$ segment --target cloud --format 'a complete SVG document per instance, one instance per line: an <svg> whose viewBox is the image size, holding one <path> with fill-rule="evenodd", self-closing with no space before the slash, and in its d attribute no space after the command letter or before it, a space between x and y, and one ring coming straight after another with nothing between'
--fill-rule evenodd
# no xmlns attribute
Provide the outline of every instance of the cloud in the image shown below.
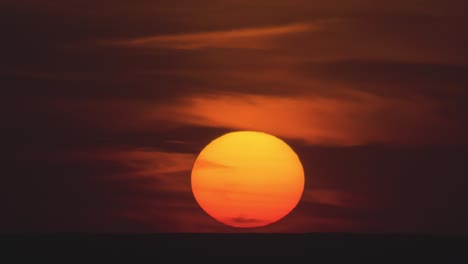
<svg viewBox="0 0 468 264"><path fill-rule="evenodd" d="M83 162L97 164L117 164L120 169L119 173L114 172L108 175L102 175L102 178L106 178L118 182L124 182L147 183L138 186L141 198L148 199L156 199L160 196L166 199L170 205L172 201L180 201L181 196L185 198L187 194L191 194L190 177L190 172L195 161L197 155L188 153L167 152L153 149L90 149L92 150L72 151L65 153L43 154L42 158L56 162L63 163Z"/></svg>
<svg viewBox="0 0 468 264"><path fill-rule="evenodd" d="M52 208L66 204L78 203L82 200L86 201L87 205L80 205L90 210L99 210L99 215L93 214L97 218L101 217L115 225L121 220L123 227L108 226L102 229L110 228L117 232L124 232L128 230L164 231L183 229L180 225L188 218L208 218L198 206L192 195L190 183L190 171L196 156L188 153L168 152L155 149L128 149L109 148L105 149L91 149L76 151L44 153L40 156L35 158L38 164L45 164L36 167L40 168L40 186L52 183L61 188L50 188L49 197L62 197L56 202L49 202L48 207ZM82 193L85 189L92 193L82 198Z"/></svg>
<svg viewBox="0 0 468 264"><path fill-rule="evenodd" d="M265 223L266 221L259 219L244 217L240 216L238 217L237 217L230 219L233 222L239 224L246 224L261 223Z"/></svg>
<svg viewBox="0 0 468 264"><path fill-rule="evenodd" d="M156 177L176 173L191 171L191 170L196 158L195 154L188 153L168 152L152 149L128 149L118 150L106 149L102 150L77 151L64 154L61 153L57 156L51 156L52 158L60 160L83 160L119 162L127 167L132 172L132 176L149 176Z"/></svg>
<svg viewBox="0 0 468 264"><path fill-rule="evenodd" d="M119 152L111 154L110 157L115 159L119 159L127 163L130 167L139 169L142 175L154 175L174 173L188 171L190 171L197 156L193 154L172 152L167 152L147 150L132 150L125 152Z"/></svg>
<svg viewBox="0 0 468 264"><path fill-rule="evenodd" d="M304 63L297 68L303 77L325 81L334 81L350 85L357 89L366 89L374 91L375 93L384 92L389 95L393 94L395 95L407 93L423 93L432 95L436 92L441 95L453 95L454 92L462 92L468 83L468 64L451 64L417 63L405 61L387 60L345 60ZM446 88L441 91L440 87Z"/></svg>
<svg viewBox="0 0 468 264"><path fill-rule="evenodd" d="M185 97L177 103L160 107L146 114L154 118L162 120L169 117L175 121L187 124L227 128L235 130L254 130L266 132L282 137L302 140L310 144L341 145L348 146L378 143L413 144L425 144L432 143L445 132L437 129L449 127L439 114L439 104L428 98L420 97L397 98L385 97L363 92L345 92L340 96L328 97L322 96L286 97L262 95L236 94L238 93Z"/></svg>
<svg viewBox="0 0 468 264"><path fill-rule="evenodd" d="M343 208L361 208L366 205L366 200L362 197L356 194L340 190L328 189L317 189L314 188L310 189L305 189L303 194L302 201L309 203L314 203L331 206Z"/></svg>
<svg viewBox="0 0 468 264"><path fill-rule="evenodd" d="M324 22L317 22L315 23L300 23L269 27L247 28L227 30L193 33L187 33L167 35L159 35L120 41L114 41L110 43L114 45L128 47L158 48L177 49L184 49L193 50L207 48L243 48L264 49L270 47L272 38L280 37L285 35L302 33L321 30L323 26Z"/></svg>
<svg viewBox="0 0 468 264"><path fill-rule="evenodd" d="M212 169L228 169L233 167L220 163L212 161L205 159L198 159L197 162L197 169L203 169L201 170Z"/></svg>

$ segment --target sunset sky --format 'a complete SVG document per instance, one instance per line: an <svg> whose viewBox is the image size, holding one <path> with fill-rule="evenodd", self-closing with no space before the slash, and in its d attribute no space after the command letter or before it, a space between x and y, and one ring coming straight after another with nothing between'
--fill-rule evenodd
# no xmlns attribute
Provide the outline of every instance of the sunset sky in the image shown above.
<svg viewBox="0 0 468 264"><path fill-rule="evenodd" d="M0 232L246 232L220 223L206 214L195 201L190 184L191 169L198 154L211 140L228 132L239 130L255 130L275 135L289 144L302 160L305 176L305 190L297 208L277 223L247 232L402 232L440 234L468 234L468 89L468 44L466 4L456 0L400 0L386 1L364 0L287 0L147 0L137 1L109 0L89 1L67 0L3 0L0 4L0 85L2 92L2 123L3 171L0 177Z"/></svg>

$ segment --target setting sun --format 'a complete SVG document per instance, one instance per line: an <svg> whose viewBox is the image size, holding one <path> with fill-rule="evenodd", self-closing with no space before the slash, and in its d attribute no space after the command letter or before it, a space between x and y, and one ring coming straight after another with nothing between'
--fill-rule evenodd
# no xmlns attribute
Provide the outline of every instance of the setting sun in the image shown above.
<svg viewBox="0 0 468 264"><path fill-rule="evenodd" d="M248 228L266 226L283 218L295 208L301 198L304 188L304 171L300 160L296 153L282 140L266 133L250 131L240 131L226 134L214 140L203 149L196 160L193 167L191 180L192 190L196 200L205 212L220 222L233 227Z"/></svg>

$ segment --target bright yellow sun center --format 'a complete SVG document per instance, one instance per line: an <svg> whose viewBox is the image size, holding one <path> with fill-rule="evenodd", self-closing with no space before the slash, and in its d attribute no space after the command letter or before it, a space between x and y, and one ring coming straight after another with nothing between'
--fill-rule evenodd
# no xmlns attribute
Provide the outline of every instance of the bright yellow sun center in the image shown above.
<svg viewBox="0 0 468 264"><path fill-rule="evenodd" d="M301 198L304 188L304 174L302 165L296 153L282 140L274 136L265 133L249 131L240 131L226 134L209 143L200 153L193 166L191 182L195 199L205 212L217 220L227 225L237 227L258 227L268 225L281 219L293 210Z"/></svg>

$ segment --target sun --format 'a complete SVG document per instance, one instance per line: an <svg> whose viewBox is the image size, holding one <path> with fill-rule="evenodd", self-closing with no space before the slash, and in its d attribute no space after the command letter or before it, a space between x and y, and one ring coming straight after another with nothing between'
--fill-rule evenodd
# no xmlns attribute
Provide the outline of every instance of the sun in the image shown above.
<svg viewBox="0 0 468 264"><path fill-rule="evenodd" d="M305 180L303 167L298 156L289 145L277 137L263 132L247 131L237 131L223 135L209 143L199 154L192 169L191 184L194 197L202 209L209 215L220 222L233 227L250 228L265 226L276 222L288 215L298 204L303 193Z"/></svg>

